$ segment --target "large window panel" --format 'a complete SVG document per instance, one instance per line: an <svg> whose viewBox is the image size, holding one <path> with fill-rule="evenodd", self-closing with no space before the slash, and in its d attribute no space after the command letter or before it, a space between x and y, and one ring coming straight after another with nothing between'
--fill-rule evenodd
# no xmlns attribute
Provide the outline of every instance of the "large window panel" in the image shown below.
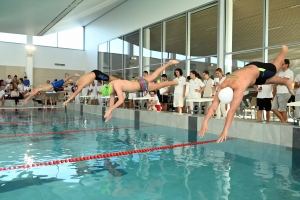
<svg viewBox="0 0 300 200"><path fill-rule="evenodd" d="M25 35L16 34L4 33L0 33L0 41L4 42L19 43L26 44L27 42L27 36Z"/></svg>
<svg viewBox="0 0 300 200"><path fill-rule="evenodd" d="M299 68L300 58L300 45L296 45L298 46L293 46L289 47L289 49L288 53L286 57L286 59L289 59L291 61L290 66L295 68ZM272 63L277 55L281 52L281 48L276 48L278 49L269 49L268 52L268 62Z"/></svg>
<svg viewBox="0 0 300 200"><path fill-rule="evenodd" d="M115 71L111 71L108 73L106 73L117 78L122 79L123 77L123 70L117 70Z"/></svg>
<svg viewBox="0 0 300 200"><path fill-rule="evenodd" d="M162 62L162 55L161 51L162 45L162 25L160 24L152 27L146 28L142 31L144 32L143 39L144 44L143 45L143 66L148 65L160 63Z"/></svg>
<svg viewBox="0 0 300 200"><path fill-rule="evenodd" d="M184 16L175 19L171 21L166 22L166 42L165 40L166 46L166 52L169 53L177 54L186 55L186 16Z"/></svg>
<svg viewBox="0 0 300 200"><path fill-rule="evenodd" d="M106 43L108 42L104 43L100 45L99 44L98 55L98 69L101 71L108 71L110 70L109 65L109 54L108 43Z"/></svg>
<svg viewBox="0 0 300 200"><path fill-rule="evenodd" d="M55 34L51 34L43 36L33 36L33 45L48 46L52 47L56 47L58 46L57 41L57 33L53 33Z"/></svg>
<svg viewBox="0 0 300 200"><path fill-rule="evenodd" d="M231 55L231 59L229 58L228 57L225 61L225 64L230 66L230 64L232 68L232 72L233 72L239 69L244 67L244 66L250 62L256 61L263 62L263 58L262 55L263 55L262 51L254 51L256 52L252 52L237 54ZM226 73L228 72L223 72Z"/></svg>
<svg viewBox="0 0 300 200"><path fill-rule="evenodd" d="M269 46L279 45L297 42L300 42L299 36L300 34L300 0L269 0Z"/></svg>
<svg viewBox="0 0 300 200"><path fill-rule="evenodd" d="M261 48L263 43L263 15L264 1L260 0L237 0L233 2L233 14L232 47L232 52L237 51L257 48Z"/></svg>
<svg viewBox="0 0 300 200"><path fill-rule="evenodd" d="M58 47L62 48L66 48L83 50L84 32L84 31L83 27L79 27L77 28L76 28L64 31L58 33Z"/></svg>
<svg viewBox="0 0 300 200"><path fill-rule="evenodd" d="M217 64L216 57L212 57L198 58L193 58L192 56L190 63L190 71L192 71L194 70L199 73L202 78L202 75L205 70L209 71L209 73L213 75L215 72L216 67L217 69Z"/></svg>
<svg viewBox="0 0 300 200"><path fill-rule="evenodd" d="M137 67L133 68L125 69L124 72L124 79L129 80L133 79L135 77L139 76L139 68Z"/></svg>
<svg viewBox="0 0 300 200"><path fill-rule="evenodd" d="M122 63L123 51L124 42L122 38L123 37L119 37L109 42L110 46L110 62L111 70L123 69L123 61Z"/></svg>
<svg viewBox="0 0 300 200"><path fill-rule="evenodd" d="M124 67L127 68L139 66L139 32L137 32L124 36Z"/></svg>
<svg viewBox="0 0 300 200"><path fill-rule="evenodd" d="M193 56L201 56L216 55L217 53L217 37L218 15L218 8L219 7L216 6L208 8L207 9L198 11L191 14L191 27L190 38L191 36L190 43L190 55Z"/></svg>

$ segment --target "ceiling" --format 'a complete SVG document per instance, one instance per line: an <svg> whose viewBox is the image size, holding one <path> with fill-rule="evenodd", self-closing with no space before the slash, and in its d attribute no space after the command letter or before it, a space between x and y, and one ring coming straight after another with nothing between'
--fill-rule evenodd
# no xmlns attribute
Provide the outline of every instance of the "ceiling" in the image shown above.
<svg viewBox="0 0 300 200"><path fill-rule="evenodd" d="M42 0L19 0L17 6L15 0L0 0L0 32L30 35L36 36L37 35L43 35L77 27L86 25L105 14L114 8L126 1L127 0L48 0L50 1Z"/></svg>

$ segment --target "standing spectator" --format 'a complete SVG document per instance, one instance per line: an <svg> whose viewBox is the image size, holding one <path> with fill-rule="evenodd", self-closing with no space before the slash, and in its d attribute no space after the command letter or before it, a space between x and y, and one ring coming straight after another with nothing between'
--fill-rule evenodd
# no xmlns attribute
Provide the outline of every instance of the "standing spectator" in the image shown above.
<svg viewBox="0 0 300 200"><path fill-rule="evenodd" d="M300 74L299 74L295 77L294 82L295 80L294 88L297 89L296 92L295 97L295 101L297 101L295 102L300 101ZM300 106L296 106L295 109L295 114L296 118L300 118L299 107Z"/></svg>
<svg viewBox="0 0 300 200"><path fill-rule="evenodd" d="M170 86L166 86L168 87L164 87L159 89L160 95L160 100L162 107L162 111L167 111L168 103L168 93L170 92L171 88ZM162 77L161 75L162 82L167 81L169 80L167 80L167 76L166 74L162 74Z"/></svg>
<svg viewBox="0 0 300 200"><path fill-rule="evenodd" d="M91 101L91 105L97 105L98 101L97 86L96 86L94 81L93 80L89 88L89 93Z"/></svg>
<svg viewBox="0 0 300 200"><path fill-rule="evenodd" d="M97 83L97 90L98 104L101 105L102 99L101 101L102 95L102 91L101 93L102 89L101 91L102 87L102 81L98 80Z"/></svg>
<svg viewBox="0 0 300 200"><path fill-rule="evenodd" d="M205 88L205 84L198 78L199 76L199 74L195 71L194 70L190 72L190 76L191 78L189 84L189 98L192 99L197 99L201 98L201 94L202 92ZM193 110L194 106L194 104L193 102L189 102L189 105L187 105L189 108L189 110Z"/></svg>
<svg viewBox="0 0 300 200"><path fill-rule="evenodd" d="M209 73L206 69L203 73L204 79L205 88L203 93L203 97L206 98L212 98L214 94L215 90L214 92L214 81L209 77ZM206 110L209 108L212 103L213 102L209 102L208 101Z"/></svg>
<svg viewBox="0 0 300 200"><path fill-rule="evenodd" d="M223 72L221 68L217 68L216 70L216 74L217 78L218 81L214 81L215 85L215 92L213 96L214 96L218 88L218 87L226 78L224 77L222 72ZM221 112L224 119L227 115L226 108L225 109L225 104L221 102L220 102L216 112L217 116L217 118L220 118L221 116Z"/></svg>
<svg viewBox="0 0 300 200"><path fill-rule="evenodd" d="M178 81L178 85L176 86L175 87L173 101L173 106L178 108L178 113L182 113L182 108L184 104L184 101L186 89L186 81L185 77L182 76L183 74L182 70L179 68L177 68L176 70L175 68L174 75L177 77L174 79Z"/></svg>
<svg viewBox="0 0 300 200"><path fill-rule="evenodd" d="M262 115L262 111L265 110L266 110L266 121L269 122L270 120L270 113L272 105L271 100L272 102L273 93L272 95L273 89L273 85L254 85L254 87L257 91L258 92L257 97L257 104L258 108L257 115L257 121L261 121Z"/></svg>
<svg viewBox="0 0 300 200"><path fill-rule="evenodd" d="M0 87L0 98L2 105L1 103L1 107L4 107L5 101L5 93L2 89L2 87Z"/></svg>
<svg viewBox="0 0 300 200"><path fill-rule="evenodd" d="M291 96L289 92L287 87L283 85L274 85L273 92L273 96L274 98L272 106L272 110L275 115L279 118L281 122L286 123L287 121L287 111L286 111L288 100L289 100ZM278 75L279 77L289 79L294 80L294 75L293 71L290 70L289 67L290 62L289 59L285 59L282 65L282 70Z"/></svg>
<svg viewBox="0 0 300 200"><path fill-rule="evenodd" d="M15 105L16 107L19 101L19 98L20 96L18 91L17 88L13 88L15 89L11 92L11 98L15 100Z"/></svg>

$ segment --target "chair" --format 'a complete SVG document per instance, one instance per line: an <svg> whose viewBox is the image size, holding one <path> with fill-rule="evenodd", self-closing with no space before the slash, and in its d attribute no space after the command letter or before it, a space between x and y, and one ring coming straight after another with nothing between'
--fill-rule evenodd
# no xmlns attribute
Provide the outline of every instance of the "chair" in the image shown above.
<svg viewBox="0 0 300 200"><path fill-rule="evenodd" d="M257 109L256 106L257 108L256 102L257 98L256 97L252 97L251 99L251 103L248 98L246 100L247 104L245 108L243 108L244 116L244 120L246 117L247 112L250 112L251 118L251 120L254 114L254 119L256 119L256 113Z"/></svg>

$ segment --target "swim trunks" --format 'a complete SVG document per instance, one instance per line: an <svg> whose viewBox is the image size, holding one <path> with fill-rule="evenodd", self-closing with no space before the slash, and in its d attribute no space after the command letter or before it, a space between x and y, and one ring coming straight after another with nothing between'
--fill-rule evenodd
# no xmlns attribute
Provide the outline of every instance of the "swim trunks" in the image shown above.
<svg viewBox="0 0 300 200"><path fill-rule="evenodd" d="M64 91L64 88L62 87L54 87L54 91L56 92L60 91Z"/></svg>
<svg viewBox="0 0 300 200"><path fill-rule="evenodd" d="M270 63L254 62L252 62L248 64L245 66L253 65L257 66L258 69L260 73L258 78L256 80L255 85L260 85L265 84L266 80L276 75L277 71L277 70L274 64Z"/></svg>
<svg viewBox="0 0 300 200"><path fill-rule="evenodd" d="M54 81L50 84L52 84L53 88L59 88L63 86L64 82L64 80L62 79L58 81Z"/></svg>
<svg viewBox="0 0 300 200"><path fill-rule="evenodd" d="M105 74L98 70L94 70L91 72L94 72L96 77L95 80L105 81L109 81L109 76L106 74Z"/></svg>
<svg viewBox="0 0 300 200"><path fill-rule="evenodd" d="M138 82L140 85L140 91L143 92L148 91L148 81L142 77L135 77L134 80Z"/></svg>

